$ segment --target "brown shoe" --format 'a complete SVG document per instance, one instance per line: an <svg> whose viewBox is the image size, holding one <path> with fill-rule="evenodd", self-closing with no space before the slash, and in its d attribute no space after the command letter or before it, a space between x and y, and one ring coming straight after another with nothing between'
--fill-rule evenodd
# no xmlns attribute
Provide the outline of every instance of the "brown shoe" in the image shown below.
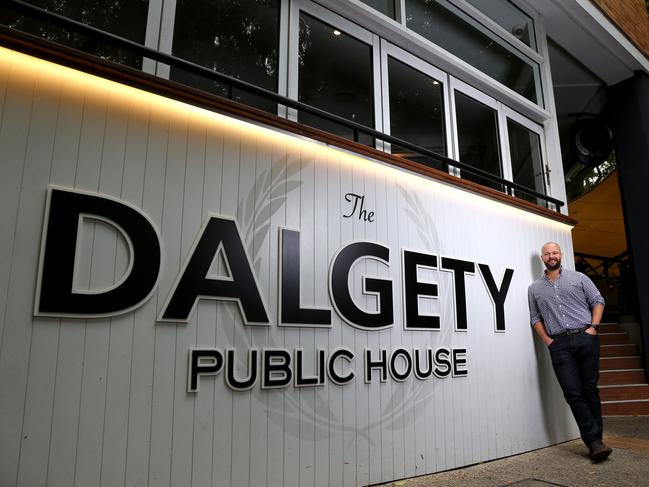
<svg viewBox="0 0 649 487"><path fill-rule="evenodd" d="M598 440L593 443L589 446L590 452L590 458L596 463L600 462L606 459L612 453L612 449L599 440Z"/></svg>

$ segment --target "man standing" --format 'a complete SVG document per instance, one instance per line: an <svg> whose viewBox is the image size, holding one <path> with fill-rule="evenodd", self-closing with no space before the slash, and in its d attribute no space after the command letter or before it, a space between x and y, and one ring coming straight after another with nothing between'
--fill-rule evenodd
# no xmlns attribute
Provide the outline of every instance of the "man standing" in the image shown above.
<svg viewBox="0 0 649 487"><path fill-rule="evenodd" d="M529 286L528 295L531 324L534 330L548 347L555 373L578 426L582 440L589 449L591 458L597 463L606 459L612 450L602 442L603 427L597 382L599 377L599 339L597 329L603 315L604 300L592 281L582 273L564 269L561 265L562 254L559 245L553 242L549 242L542 246L541 256L546 268L543 276Z"/></svg>

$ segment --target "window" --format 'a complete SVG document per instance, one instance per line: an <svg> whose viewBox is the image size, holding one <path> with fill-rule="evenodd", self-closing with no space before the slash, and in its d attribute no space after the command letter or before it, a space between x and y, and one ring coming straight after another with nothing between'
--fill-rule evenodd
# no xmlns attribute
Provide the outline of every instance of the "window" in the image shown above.
<svg viewBox="0 0 649 487"><path fill-rule="evenodd" d="M148 0L136 0L125 2L110 2L102 1L90 2L79 0L29 0L28 2L38 7L142 44L144 43L148 11ZM142 56L64 29L50 23L15 11L8 7L0 7L0 23L18 30L42 37L50 41L66 45L108 60L141 69L142 65Z"/></svg>
<svg viewBox="0 0 649 487"><path fill-rule="evenodd" d="M302 102L360 124L372 128L376 127L375 120L374 52L373 43L375 36L349 22L339 18L318 6L309 3L309 11L300 10L298 35L292 47L295 52L291 63L293 96ZM354 130L345 126L302 111L297 116L298 121L347 138L354 138ZM360 135L358 141L372 146L373 137Z"/></svg>
<svg viewBox="0 0 649 487"><path fill-rule="evenodd" d="M544 195L546 191L544 129L483 93L369 31L309 0L239 0L233 3L220 0L156 0L155 4L163 16L163 22L152 22L147 33L148 0L96 2L32 0L35 5L143 44L145 33L150 45L159 40L161 50L202 66L299 101L359 125L381 131L445 157L460 161L464 167L448 167L452 174L504 192L503 182L493 182L486 178L487 173ZM457 8L457 4L505 36L501 29L474 8L480 9L506 28L524 25L522 40L534 46L534 21L507 0L374 0L361 1L393 17L396 7L406 7L406 26L473 64L531 100L539 100L538 66ZM254 93L175 68L169 69L171 79L288 117L328 132L383 149L401 157L437 168L449 166L401 145L384 143L361 130L306 111L287 108ZM4 6L0 8L0 20L11 27L84 50L97 56L141 68L143 58L17 13ZM539 198L520 189L512 194L542 205ZM512 39L526 54L541 63L543 57ZM402 28L405 41L416 36ZM161 63L160 76L166 76L168 66ZM363 12L376 23L382 17ZM392 28L399 29L398 23L390 22Z"/></svg>
<svg viewBox="0 0 649 487"><path fill-rule="evenodd" d="M364 3L387 16L393 19L396 19L395 0L360 0Z"/></svg>
<svg viewBox="0 0 649 487"><path fill-rule="evenodd" d="M412 55L384 41L381 45L382 53L383 73L384 103L388 108L384 114L384 124L386 133L445 156L449 155L446 126L448 122L445 107L447 96L447 75ZM392 153L441 169L439 162L414 153L406 148L393 145L389 148Z"/></svg>
<svg viewBox="0 0 649 487"><path fill-rule="evenodd" d="M497 105L494 101L483 96L480 101L460 91L455 90L454 99L459 161L496 176L502 177L502 168L499 138ZM501 186L467 170L463 170L460 177L503 191Z"/></svg>
<svg viewBox="0 0 649 487"><path fill-rule="evenodd" d="M455 55L531 101L541 105L542 101L540 89L540 73L538 65L516 54L509 46L454 6L443 0L405 0L406 10L406 25L410 29Z"/></svg>
<svg viewBox="0 0 649 487"><path fill-rule="evenodd" d="M272 91L277 91L278 79L279 22L280 9L279 0L244 0L237 2L231 2L216 0L177 0L173 41L173 55ZM224 96L228 96L228 89L225 84L192 74L177 68L171 68L170 79ZM232 91L232 99L272 112L276 112L276 103L234 87Z"/></svg>
<svg viewBox="0 0 649 487"><path fill-rule="evenodd" d="M543 128L506 106L463 82L451 77L449 82L453 93L455 138L456 142L455 151L460 162L525 187L540 194L546 194L544 163L545 158L544 133ZM451 173L463 178L500 191L506 191L502 184L490 181L483 176L466 169L451 168ZM540 205L545 205L543 200L524 191L513 189L511 194L515 196Z"/></svg>
<svg viewBox="0 0 649 487"><path fill-rule="evenodd" d="M534 23L532 18L508 0L465 0L474 6L496 22L508 32L532 49L537 51L535 36Z"/></svg>
<svg viewBox="0 0 649 487"><path fill-rule="evenodd" d="M512 179L515 183L522 185L539 193L545 194L544 175L541 138L540 133L542 129L533 127L529 121L519 119L520 123L507 116L507 125L509 152L511 161ZM538 198L520 191L515 191L516 196L538 204L544 204Z"/></svg>

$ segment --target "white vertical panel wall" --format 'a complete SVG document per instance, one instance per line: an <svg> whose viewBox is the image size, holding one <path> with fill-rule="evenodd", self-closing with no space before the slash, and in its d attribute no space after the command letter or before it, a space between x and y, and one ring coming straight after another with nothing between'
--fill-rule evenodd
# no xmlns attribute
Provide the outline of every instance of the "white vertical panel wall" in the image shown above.
<svg viewBox="0 0 649 487"><path fill-rule="evenodd" d="M567 226L360 157L192 108L2 49L0 60L0 392L0 484L9 486L132 485L294 486L362 485L443 470L526 451L575 437L576 429L555 382L545 349L534 339L528 323L526 286L542 272L538 254L540 244L551 239L563 245L567 267L572 267L570 231ZM152 296L131 312L108 318L35 317L33 311L46 197L49 184L103 195L131 204L149 217L161 236L163 253L160 277ZM235 217L271 320L271 326L245 326L237 304L201 299L186 323L157 323L160 312L208 214ZM351 270L350 285L358 306L371 312L376 309L376 298L362 294L361 276L389 278L393 283L395 325L374 332L349 325L333 309L331 328L278 326L278 263L280 226L301 231L301 298L303 306L333 308L328 287L330 262L341 248L353 241L377 242L390 248L390 266L364 258ZM316 350L350 349L355 355L350 367L339 361L338 371L351 367L356 379L342 387L327 380L325 386L262 390L258 382L247 392L235 392L227 386L223 373L199 379L199 392L187 392L188 352L192 348L237 349L237 377L246 377L248 349L303 349L307 373L313 372ZM433 269L420 269L419 280L438 283L439 299L420 299L420 311L442 315L440 331L403 331L402 248L489 265L499 284L506 267L515 270L505 304L506 331L495 333L493 304L480 272L466 276L468 331L455 331L452 274ZM466 348L468 376L380 381L376 370L369 384L363 380L364 351L390 353L401 346L409 349ZM126 240L109 224L85 221L78 247L76 282L79 289L102 289L116 282L128 267L130 256ZM343 217L351 211L346 193L364 195L365 210L374 212L373 221ZM217 258L215 273L227 272Z"/></svg>

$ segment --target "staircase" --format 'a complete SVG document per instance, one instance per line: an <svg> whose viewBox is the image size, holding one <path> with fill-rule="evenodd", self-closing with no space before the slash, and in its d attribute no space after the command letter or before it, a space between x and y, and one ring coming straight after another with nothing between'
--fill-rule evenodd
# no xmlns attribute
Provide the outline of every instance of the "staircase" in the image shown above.
<svg viewBox="0 0 649 487"><path fill-rule="evenodd" d="M600 339L600 377L598 383L603 416L620 416L649 415L649 384L647 384L645 370L636 344L629 343L628 333L622 330L618 323L606 323L600 325L599 331Z"/></svg>

